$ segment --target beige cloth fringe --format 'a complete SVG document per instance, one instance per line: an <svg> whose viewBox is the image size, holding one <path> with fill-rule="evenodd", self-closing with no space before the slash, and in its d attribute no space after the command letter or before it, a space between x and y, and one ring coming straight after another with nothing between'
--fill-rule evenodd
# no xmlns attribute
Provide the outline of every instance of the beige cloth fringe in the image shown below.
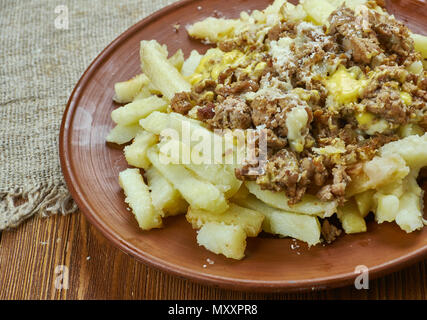
<svg viewBox="0 0 427 320"><path fill-rule="evenodd" d="M64 185L48 185L29 189L16 188L16 189L7 193L0 193L0 216L2 219L0 222L0 230L17 226L25 219L35 214L38 214L43 217L47 217L53 214L60 214L65 215L76 211L78 208L67 189Z"/></svg>

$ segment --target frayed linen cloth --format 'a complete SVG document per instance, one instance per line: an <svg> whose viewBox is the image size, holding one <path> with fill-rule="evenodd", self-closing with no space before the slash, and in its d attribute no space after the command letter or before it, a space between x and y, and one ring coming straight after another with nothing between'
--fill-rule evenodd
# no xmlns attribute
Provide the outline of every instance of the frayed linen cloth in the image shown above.
<svg viewBox="0 0 427 320"><path fill-rule="evenodd" d="M63 113L69 96L73 88L91 61L113 40L123 32L141 19L176 0L125 0L121 1L107 0L57 0L53 1L39 0L0 0L0 189L0 230L18 226L24 220L34 215L47 216L54 214L66 214L74 212L77 208L68 191L60 167L58 145L59 132Z"/></svg>

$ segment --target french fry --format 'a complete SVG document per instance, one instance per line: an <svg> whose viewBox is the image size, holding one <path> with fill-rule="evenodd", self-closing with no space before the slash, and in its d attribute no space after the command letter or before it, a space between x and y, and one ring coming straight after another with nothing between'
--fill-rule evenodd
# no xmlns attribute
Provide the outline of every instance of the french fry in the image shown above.
<svg viewBox="0 0 427 320"><path fill-rule="evenodd" d="M184 55L182 50L180 49L178 50L177 50L175 54L168 59L168 60L172 66L173 65L178 71L181 71L184 61Z"/></svg>
<svg viewBox="0 0 427 320"><path fill-rule="evenodd" d="M379 193L389 195L393 195L399 198L402 196L405 191L406 187L405 188L404 183L405 179L397 181L386 185L384 185L376 189L377 193Z"/></svg>
<svg viewBox="0 0 427 320"><path fill-rule="evenodd" d="M363 165L363 172L353 177L346 189L346 196L350 197L354 195L370 189L376 189L388 184L391 184L402 180L406 176L408 175L410 169L404 159L398 153L390 154L392 153L381 156L377 156Z"/></svg>
<svg viewBox="0 0 427 320"><path fill-rule="evenodd" d="M407 233L423 228L424 224L423 219L423 213L422 209L423 199L423 191L418 185L416 179L418 175L418 171L413 170L409 176L405 179L404 184L407 189L405 193L400 197L399 202L399 208L398 213L395 220L401 229L407 232Z"/></svg>
<svg viewBox="0 0 427 320"><path fill-rule="evenodd" d="M191 91L191 86L182 76L178 70L169 62L164 54L164 49L154 40L149 41L141 41L140 55L141 61L141 68L151 81L156 88L158 88L166 99L171 100L177 92L187 92Z"/></svg>
<svg viewBox="0 0 427 320"><path fill-rule="evenodd" d="M294 205L288 205L288 198L284 192L275 192L267 190L262 190L257 183L253 181L249 181L245 183L250 193L254 194L257 198L269 205L276 208L291 212L306 214L311 215L316 215L320 217L328 217L335 213L337 204L334 201L324 202L321 201L314 196L306 194L300 202Z"/></svg>
<svg viewBox="0 0 427 320"><path fill-rule="evenodd" d="M184 77L188 77L192 75L194 73L202 58L202 55L197 52L196 50L192 50L189 57L184 61L181 71L181 73Z"/></svg>
<svg viewBox="0 0 427 320"><path fill-rule="evenodd" d="M237 201L244 201L249 195L250 194L249 191L245 185L246 184L242 184L238 191L229 199L237 203Z"/></svg>
<svg viewBox="0 0 427 320"><path fill-rule="evenodd" d="M372 211L374 207L374 201L373 197L376 191L372 190L367 190L367 191L355 195L354 197L360 213L362 217L366 217L370 211Z"/></svg>
<svg viewBox="0 0 427 320"><path fill-rule="evenodd" d="M360 213L357 206L356 202L352 199L352 200L346 202L343 206L339 206L337 209L337 215L341 223L344 230L347 234L366 232L367 229L365 220Z"/></svg>
<svg viewBox="0 0 427 320"><path fill-rule="evenodd" d="M376 198L377 206L375 210L375 218L378 223L391 222L395 220L399 210L399 198L394 195L387 195L377 192L374 197L375 200Z"/></svg>
<svg viewBox="0 0 427 320"><path fill-rule="evenodd" d="M206 181L203 181L194 176L190 171L181 165L169 164L163 164L159 159L157 147L155 146L149 149L147 153L149 159L153 165L162 175L168 179L172 184L181 194L184 199L194 208L220 213L224 212L228 207L228 205L223 194L212 184Z"/></svg>
<svg viewBox="0 0 427 320"><path fill-rule="evenodd" d="M406 192L400 200L399 212L396 217L395 221L400 227L400 228L408 233L421 229L424 225L422 219L422 214L420 201L420 197L415 194L416 193Z"/></svg>
<svg viewBox="0 0 427 320"><path fill-rule="evenodd" d="M264 219L264 215L262 213L236 205L237 204L230 203L229 208L224 212L220 214L210 212L198 209L189 208L186 217L187 221L191 224L194 229L198 229L208 222L214 222L223 223L227 225L237 225L243 228L248 237L256 237L262 229L262 223Z"/></svg>
<svg viewBox="0 0 427 320"><path fill-rule="evenodd" d="M147 150L153 145L157 142L157 136L153 134L146 131L141 130L136 136L132 144L125 147L124 150L125 157L127 162L134 167L147 169L150 165L150 162L147 156Z"/></svg>
<svg viewBox="0 0 427 320"><path fill-rule="evenodd" d="M326 0L303 0L302 5L304 9L307 13L309 20L318 25L328 24L328 18L331 13L336 9L331 3Z"/></svg>
<svg viewBox="0 0 427 320"><path fill-rule="evenodd" d="M282 14L286 20L287 21L301 21L305 19L307 15L306 11L304 9L301 4L295 5L292 4L288 2L283 6L282 10Z"/></svg>
<svg viewBox="0 0 427 320"><path fill-rule="evenodd" d="M177 189L175 189L169 181L161 175L161 174L156 168L152 166L146 170L145 175L147 179L149 188L151 192L151 197L153 206L158 210L163 212L165 217L186 213L188 205L186 201L181 196Z"/></svg>
<svg viewBox="0 0 427 320"><path fill-rule="evenodd" d="M273 3L263 10L253 10L250 16L247 12L242 12L240 15L240 19L232 19L216 18L210 17L195 23L187 28L189 35L194 38L200 39L206 43L216 43L223 40L232 38L240 33L253 29L254 25L257 25L261 32L266 32L266 29L261 27L272 26L278 23L283 17L281 13L281 9L287 1L285 0L275 0Z"/></svg>
<svg viewBox="0 0 427 320"><path fill-rule="evenodd" d="M225 193L226 198L229 198L235 194L242 184L242 181L238 180L233 172L228 171L226 165L218 164L206 163L200 162L203 160L201 155L197 155L199 159L194 159L195 153L190 147L178 140L167 140L165 139L159 143L159 152L168 157L172 163L178 164L182 164L194 173L201 179L210 182L216 186L220 191ZM187 159L183 159L184 155L187 155ZM168 148L163 148L165 146Z"/></svg>
<svg viewBox="0 0 427 320"><path fill-rule="evenodd" d="M128 103L134 100L134 99L144 86L148 86L149 80L146 75L140 74L129 80L122 82L116 83L114 87L115 91L115 95L113 98L113 100L119 103Z"/></svg>
<svg viewBox="0 0 427 320"><path fill-rule="evenodd" d="M273 0L275 1L263 10L264 11L266 15L276 14L280 13L281 9L287 2L287 0Z"/></svg>
<svg viewBox="0 0 427 320"><path fill-rule="evenodd" d="M141 90L134 98L132 102L143 99L151 97L152 96L156 94L150 89L150 86L144 86Z"/></svg>
<svg viewBox="0 0 427 320"><path fill-rule="evenodd" d="M119 173L119 183L123 190L126 196L125 201L132 210L138 223L140 228L144 230L149 230L154 228L158 228L162 226L161 211L155 209L152 204L149 190L142 177L138 169L127 169Z"/></svg>
<svg viewBox="0 0 427 320"><path fill-rule="evenodd" d="M168 113L154 112L144 119L141 119L139 123L145 130L171 139L184 141L192 149L197 148L205 159L210 159L211 163L223 163L226 168L234 173L234 168L238 162L234 159L239 157L235 154L240 151L235 146L232 151L235 156L232 160L223 158L222 154L228 148L227 143L221 136L204 127L200 121L188 118L175 112ZM217 152L219 148L221 152ZM202 138L201 142L198 141Z"/></svg>
<svg viewBox="0 0 427 320"><path fill-rule="evenodd" d="M155 111L159 111L163 112L166 111L168 104L165 100L156 96L151 96L147 98L135 100L135 101L113 110L111 114L112 120L116 123L124 126L128 126L134 124L138 124L138 121L143 118Z"/></svg>
<svg viewBox="0 0 427 320"><path fill-rule="evenodd" d="M416 135L412 135L400 140L394 141L387 144L380 148L379 152L381 156L385 157L386 156L398 155L402 157L410 168L417 170L427 165L427 133L423 134L425 135L420 136Z"/></svg>
<svg viewBox="0 0 427 320"><path fill-rule="evenodd" d="M142 128L137 124L135 125L125 126L117 125L110 131L106 138L106 141L112 143L120 144L124 144L130 141L135 137L138 132L142 130Z"/></svg>
<svg viewBox="0 0 427 320"><path fill-rule="evenodd" d="M202 164L197 164L189 163L189 164L184 165L202 179L203 178L217 186L222 189L225 194L226 198L232 197L239 189L243 182L239 180L228 171L225 166L221 165L209 164L206 165Z"/></svg>
<svg viewBox="0 0 427 320"><path fill-rule="evenodd" d="M359 6L364 4L368 1L364 0L328 0L328 1L334 8L334 10L339 8L341 5L345 3L346 6L354 10Z"/></svg>
<svg viewBox="0 0 427 320"><path fill-rule="evenodd" d="M413 33L411 35L412 40L413 38L415 50L419 51L424 59L427 59L427 36L422 35Z"/></svg>
<svg viewBox="0 0 427 320"><path fill-rule="evenodd" d="M192 37L206 41L206 42L215 43L222 40L228 36L232 36L234 31L236 27L238 27L240 21L233 19L216 18L212 17L209 17L205 19L187 27L188 34Z"/></svg>
<svg viewBox="0 0 427 320"><path fill-rule="evenodd" d="M145 118L140 120L140 125L146 130L155 134L162 134L162 130L171 129L181 134L184 126L188 126L189 133L190 137L196 130L201 130L207 135L211 135L215 134L204 127L202 122L200 121L188 118L180 114L172 112L171 113L153 112Z"/></svg>
<svg viewBox="0 0 427 320"><path fill-rule="evenodd" d="M244 257L244 252L246 248L246 234L242 227L233 225L227 225L215 222L208 222L202 226L197 235L197 243L202 246L203 246L208 250L217 254L222 254L228 258L240 260Z"/></svg>
<svg viewBox="0 0 427 320"><path fill-rule="evenodd" d="M306 242L311 246L320 242L320 235L321 235L319 222L316 216L304 215L276 209L269 206L252 195L249 195L246 199L235 201L240 205L262 213L265 217L262 228L266 232L279 235L285 237L291 237Z"/></svg>

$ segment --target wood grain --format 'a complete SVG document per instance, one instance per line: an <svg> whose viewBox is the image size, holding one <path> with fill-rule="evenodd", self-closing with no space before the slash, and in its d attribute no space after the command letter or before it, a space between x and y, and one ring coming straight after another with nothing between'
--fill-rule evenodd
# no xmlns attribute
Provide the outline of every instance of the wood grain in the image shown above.
<svg viewBox="0 0 427 320"><path fill-rule="evenodd" d="M288 294L270 294L230 291L198 284L169 275L144 265L112 246L95 228L90 225L82 214L77 213L69 216L57 216L47 219L37 218L29 220L18 229L2 232L0 246L0 299L360 299L427 299L427 261L419 263L401 271L379 279L370 281L370 288L366 290L356 290L353 286L325 291ZM55 267L63 264L69 268L69 288L60 290L55 289Z"/></svg>

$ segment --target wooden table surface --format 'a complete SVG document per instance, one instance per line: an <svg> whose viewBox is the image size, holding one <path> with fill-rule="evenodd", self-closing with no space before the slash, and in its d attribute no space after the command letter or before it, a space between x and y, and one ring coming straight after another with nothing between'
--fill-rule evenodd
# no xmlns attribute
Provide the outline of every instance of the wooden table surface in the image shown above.
<svg viewBox="0 0 427 320"><path fill-rule="evenodd" d="M357 290L353 286L325 291L318 291L303 293L286 294L282 293L266 294L230 291L197 284L190 281L175 277L146 266L112 246L86 219L83 214L78 213L67 216L56 216L49 218L38 218L30 219L16 229L5 231L0 234L0 299L427 299L427 260L396 273L371 281L368 290ZM68 288L57 289L57 276L64 273L68 270Z"/></svg>

